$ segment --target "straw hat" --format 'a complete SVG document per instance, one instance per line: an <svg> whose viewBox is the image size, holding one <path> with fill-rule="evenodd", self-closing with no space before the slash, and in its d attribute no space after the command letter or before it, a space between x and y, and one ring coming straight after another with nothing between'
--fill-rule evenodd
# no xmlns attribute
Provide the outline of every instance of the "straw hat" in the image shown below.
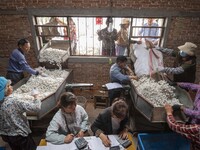
<svg viewBox="0 0 200 150"><path fill-rule="evenodd" d="M124 18L121 23L122 24L130 24L130 23L129 19L125 18Z"/></svg>
<svg viewBox="0 0 200 150"><path fill-rule="evenodd" d="M188 55L190 56L194 56L195 54L195 50L197 49L197 45L194 44L190 42L186 42L185 44L178 47L178 49L184 52Z"/></svg>

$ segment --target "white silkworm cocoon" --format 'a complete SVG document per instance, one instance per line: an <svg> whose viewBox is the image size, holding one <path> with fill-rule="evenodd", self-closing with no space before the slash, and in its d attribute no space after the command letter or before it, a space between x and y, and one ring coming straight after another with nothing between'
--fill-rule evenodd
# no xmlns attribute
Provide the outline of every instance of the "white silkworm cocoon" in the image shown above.
<svg viewBox="0 0 200 150"><path fill-rule="evenodd" d="M31 96L31 93L34 88L37 88L38 92L39 90L38 98L41 100L47 97L51 94L55 93L56 91L64 80L68 76L69 72L64 70L55 70L51 71L44 68L43 67L43 72L49 76L47 77L43 77L39 75L37 76L32 75L26 83L21 86L13 92L13 96L15 96L21 99L22 100L29 100L33 99L33 96Z"/></svg>
<svg viewBox="0 0 200 150"><path fill-rule="evenodd" d="M59 68L60 69L62 68L61 64L63 56L67 54L68 52L65 50L57 49L49 47L50 48L47 48L41 51L40 54L39 61L42 62L49 62L51 64L56 64Z"/></svg>
<svg viewBox="0 0 200 150"><path fill-rule="evenodd" d="M154 80L150 78L144 76L137 81L136 80L132 80L132 82L134 85L139 94L143 96L145 99L146 100L150 103L155 107L162 107L167 103L171 105L177 104L181 105L179 101L176 97L176 95L174 92L175 88L174 87L169 85L166 81L162 80L161 80L157 82Z"/></svg>

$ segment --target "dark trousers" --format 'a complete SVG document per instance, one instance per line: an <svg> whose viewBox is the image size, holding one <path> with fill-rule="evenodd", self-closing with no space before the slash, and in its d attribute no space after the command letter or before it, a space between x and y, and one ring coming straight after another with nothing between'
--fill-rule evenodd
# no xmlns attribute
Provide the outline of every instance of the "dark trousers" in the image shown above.
<svg viewBox="0 0 200 150"><path fill-rule="evenodd" d="M108 91L109 99L109 105L111 106L113 101L114 101L115 98L119 98L120 97L123 90L122 88L118 89L113 89Z"/></svg>
<svg viewBox="0 0 200 150"><path fill-rule="evenodd" d="M113 89L108 91L109 100L110 102L110 106L111 106L115 98L123 97L126 98L126 102L130 97L130 93L129 95L130 90L130 86L128 85L123 85L123 88ZM128 101L127 104L129 104Z"/></svg>
<svg viewBox="0 0 200 150"><path fill-rule="evenodd" d="M31 135L30 134L26 137L20 136L9 136L1 135L3 140L8 143L12 150L36 150L37 147Z"/></svg>
<svg viewBox="0 0 200 150"><path fill-rule="evenodd" d="M6 78L11 80L12 81L11 85L13 86L14 85L18 82L24 78L24 76L23 72L21 73L14 72L8 71L6 75Z"/></svg>

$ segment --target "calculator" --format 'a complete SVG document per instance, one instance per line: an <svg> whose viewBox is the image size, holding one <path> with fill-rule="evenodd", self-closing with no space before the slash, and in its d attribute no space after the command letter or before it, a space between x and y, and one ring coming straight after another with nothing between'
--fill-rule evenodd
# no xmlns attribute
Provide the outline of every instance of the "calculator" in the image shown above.
<svg viewBox="0 0 200 150"><path fill-rule="evenodd" d="M132 143L130 140L126 139L127 140L118 139L118 141L124 148L128 148Z"/></svg>
<svg viewBox="0 0 200 150"><path fill-rule="evenodd" d="M111 146L109 150L120 150L120 146L113 146L112 148Z"/></svg>
<svg viewBox="0 0 200 150"><path fill-rule="evenodd" d="M83 137L78 138L76 141L75 139L75 143L78 149L82 149L86 147L88 143Z"/></svg>

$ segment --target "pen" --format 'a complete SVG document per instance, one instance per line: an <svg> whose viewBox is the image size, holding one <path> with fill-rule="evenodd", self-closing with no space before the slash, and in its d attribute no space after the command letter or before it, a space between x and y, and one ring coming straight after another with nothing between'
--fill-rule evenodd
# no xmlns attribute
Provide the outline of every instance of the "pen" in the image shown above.
<svg viewBox="0 0 200 150"><path fill-rule="evenodd" d="M109 146L111 146L111 141L108 136L107 134L107 138L109 141Z"/></svg>
<svg viewBox="0 0 200 150"><path fill-rule="evenodd" d="M88 150L91 150L89 146L88 144Z"/></svg>
<svg viewBox="0 0 200 150"><path fill-rule="evenodd" d="M110 140L108 136L107 134L107 138L110 142Z"/></svg>

